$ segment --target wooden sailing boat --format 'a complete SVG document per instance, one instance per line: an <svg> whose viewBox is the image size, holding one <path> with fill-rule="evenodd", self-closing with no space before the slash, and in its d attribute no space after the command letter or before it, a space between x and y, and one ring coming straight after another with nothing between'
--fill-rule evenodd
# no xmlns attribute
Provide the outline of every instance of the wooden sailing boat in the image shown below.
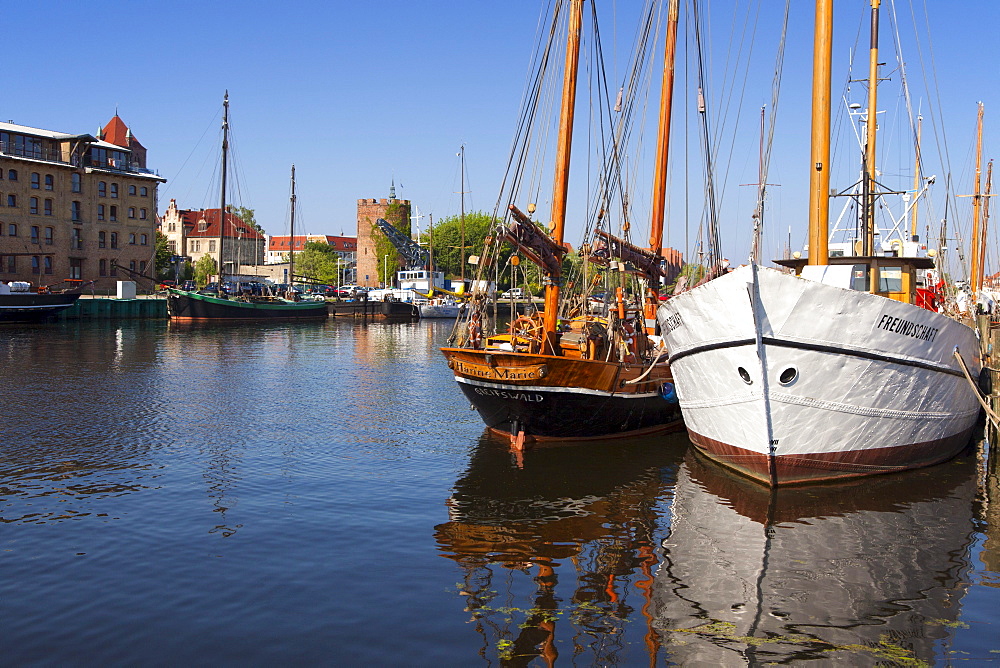
<svg viewBox="0 0 1000 668"><path fill-rule="evenodd" d="M878 0L872 0L872 40L860 251L855 256L829 256L828 219L832 0L817 0L813 100L809 260L777 261L795 270L793 275L752 264L723 275L665 302L658 312L690 439L708 456L770 486L868 475L921 467L949 459L967 445L980 410L976 392L963 367L975 378L981 369L976 334L963 323L917 305L917 271L935 266L930 257L901 257L884 249L880 255L874 241L876 84L878 77Z"/></svg>
<svg viewBox="0 0 1000 668"><path fill-rule="evenodd" d="M226 194L229 122L228 117L229 103L227 91L224 100L221 179L221 199L219 211L219 277L216 294L168 288L167 306L170 320L185 322L208 321L250 321L311 320L327 318L327 311L325 302L301 302L274 296L247 294L226 295L224 291L224 267L225 259L224 246L227 230L232 224L233 215L226 210ZM294 166L292 172L292 224L294 227Z"/></svg>
<svg viewBox="0 0 1000 668"><path fill-rule="evenodd" d="M509 224L495 230L486 245L505 241L540 268L545 286L543 315L516 317L506 329L495 327L496 310L484 286L492 260L486 254L478 260L479 272L467 314L458 321L454 346L441 348L460 387L490 429L509 435L518 450L531 440L607 438L680 428L680 417L664 352L647 337L646 322L654 322L655 305L645 310L628 308L619 290L617 307L604 317L568 313L561 322L564 237L582 22L582 0L569 2L567 41L549 234L531 220L532 204L525 215L515 204L508 205ZM655 282L660 275L663 199L665 195L667 142L678 9L678 1L671 0L669 8L654 199L660 220L654 216L651 249L647 251L605 233L595 258L607 263L624 257L648 280L642 297L656 301Z"/></svg>

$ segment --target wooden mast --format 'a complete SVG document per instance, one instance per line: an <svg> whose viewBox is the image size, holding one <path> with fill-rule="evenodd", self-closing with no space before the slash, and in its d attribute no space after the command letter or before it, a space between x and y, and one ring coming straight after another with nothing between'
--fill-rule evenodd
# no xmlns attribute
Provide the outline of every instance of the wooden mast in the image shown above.
<svg viewBox="0 0 1000 668"><path fill-rule="evenodd" d="M653 188L653 205L650 229L650 251L659 257L662 253L663 233L665 214L670 128L672 105L672 94L675 71L675 60L679 7L679 0L670 0L668 7L661 96L658 133L658 146L655 164ZM648 333L654 333L655 323L657 303L658 299L652 285L649 285L650 299L646 300L644 316Z"/></svg>
<svg viewBox="0 0 1000 668"><path fill-rule="evenodd" d="M295 234L295 206L296 202L295 183L295 167L293 163L291 167L290 223L290 242L289 265L289 284L287 292L287 297L294 298L294 260Z"/></svg>
<svg viewBox="0 0 1000 668"><path fill-rule="evenodd" d="M832 0L816 0L814 39L814 57L812 87L811 152L808 265L824 265L828 263L829 249L828 233L829 205L829 182L831 91L832 24Z"/></svg>
<svg viewBox="0 0 1000 668"><path fill-rule="evenodd" d="M461 240L460 263L460 277L462 286L465 286L465 258L466 244L465 240L464 205L464 174L465 170L464 143L460 148L460 220Z"/></svg>
<svg viewBox="0 0 1000 668"><path fill-rule="evenodd" d="M864 240L862 254L868 256L875 255L875 203L877 195L877 188L875 162L876 154L877 119L878 44L879 0L871 0L871 25L869 71L868 106L866 124L866 140L865 169L863 185L863 236Z"/></svg>
<svg viewBox="0 0 1000 668"><path fill-rule="evenodd" d="M982 219L979 243L980 251L979 255L980 259L980 263L979 272L977 278L977 290L982 287L985 272L986 240L988 234L989 216L989 204L992 188L992 166L993 162L991 159L987 165L987 170L985 188L982 204Z"/></svg>
<svg viewBox="0 0 1000 668"><path fill-rule="evenodd" d="M563 243L567 200L569 173L577 84L577 75L582 25L582 8L583 0L572 0L570 7L559 131L556 158L556 166L552 202L552 224L551 235L556 244L561 247ZM561 280L561 272L548 277L549 281L545 288L544 313L544 328L549 346L554 350L554 339L558 316L559 284Z"/></svg>
<svg viewBox="0 0 1000 668"><path fill-rule="evenodd" d="M921 145L922 123L922 116L918 116L917 123L915 158L915 167L913 193L914 201L911 207L911 231L909 241L915 241L917 234L917 212L916 199L920 190L921 162Z"/></svg>
<svg viewBox="0 0 1000 668"><path fill-rule="evenodd" d="M971 257L970 287L974 296L978 293L980 287L982 258L980 254L981 218L981 206L982 200L980 187L981 179L982 133L984 110L983 102L979 102L977 120L977 141L973 204L972 259Z"/></svg>
<svg viewBox="0 0 1000 668"><path fill-rule="evenodd" d="M225 236L226 206L227 171L228 133L229 128L228 119L229 102L228 97L228 89L224 96L224 114L222 127L223 135L222 145L220 215L219 263L219 279L217 283L217 293L220 297L223 293L224 265L224 253L223 249Z"/></svg>

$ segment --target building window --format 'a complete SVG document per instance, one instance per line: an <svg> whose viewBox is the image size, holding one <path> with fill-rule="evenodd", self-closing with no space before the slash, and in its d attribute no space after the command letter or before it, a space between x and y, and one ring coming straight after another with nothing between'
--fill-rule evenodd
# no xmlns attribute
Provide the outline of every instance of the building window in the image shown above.
<svg viewBox="0 0 1000 668"><path fill-rule="evenodd" d="M177 246L176 241L168 241L168 248L169 252L172 256L177 254L176 250Z"/></svg>
<svg viewBox="0 0 1000 668"><path fill-rule="evenodd" d="M17 273L17 265L16 261L18 257L12 255L7 257L7 271L10 273Z"/></svg>
<svg viewBox="0 0 1000 668"><path fill-rule="evenodd" d="M191 251L195 253L200 252L200 240L192 240L191 243Z"/></svg>
<svg viewBox="0 0 1000 668"><path fill-rule="evenodd" d="M198 230L199 232L203 232L207 230L208 225L206 220L202 219L201 221L200 219L198 226Z"/></svg>
<svg viewBox="0 0 1000 668"><path fill-rule="evenodd" d="M53 200L50 198L46 198L44 201L44 214L47 216L53 216Z"/></svg>
<svg viewBox="0 0 1000 668"><path fill-rule="evenodd" d="M82 230L79 228L73 228L71 243L71 248L75 250L82 250L83 245L81 235L82 237Z"/></svg>
<svg viewBox="0 0 1000 668"><path fill-rule="evenodd" d="M82 279L82 266L83 260L79 258L71 258L70 262L69 279L80 280Z"/></svg>
<svg viewBox="0 0 1000 668"><path fill-rule="evenodd" d="M128 210L128 218L131 219L135 219L135 207L129 207Z"/></svg>
<svg viewBox="0 0 1000 668"><path fill-rule="evenodd" d="M112 205L111 207L110 205L110 220L113 221L117 221L117 207L116 205Z"/></svg>
<svg viewBox="0 0 1000 668"><path fill-rule="evenodd" d="M139 217L142 221L147 219L147 212L146 208L140 208L140 213Z"/></svg>
<svg viewBox="0 0 1000 668"><path fill-rule="evenodd" d="M46 174L44 182L46 190L52 191L54 187L54 178L52 174Z"/></svg>
<svg viewBox="0 0 1000 668"><path fill-rule="evenodd" d="M215 252L216 250L216 241L214 240L210 240L209 243L209 247L208 252Z"/></svg>
<svg viewBox="0 0 1000 668"><path fill-rule="evenodd" d="M111 183L110 186L110 194L111 198L118 198L118 184L116 183Z"/></svg>
<svg viewBox="0 0 1000 668"><path fill-rule="evenodd" d="M13 223L8 225L8 235L12 237L18 236L18 225Z"/></svg>
<svg viewBox="0 0 1000 668"><path fill-rule="evenodd" d="M13 181L17 181L18 179L18 174L17 170L11 169L8 172L8 180Z"/></svg>
<svg viewBox="0 0 1000 668"><path fill-rule="evenodd" d="M15 194L8 194L7 199L7 207L17 207L17 198Z"/></svg>
<svg viewBox="0 0 1000 668"><path fill-rule="evenodd" d="M140 190L140 196L145 197L147 196L148 192L147 187L141 187Z"/></svg>
<svg viewBox="0 0 1000 668"><path fill-rule="evenodd" d="M136 241L136 237L134 233L130 233L129 236L129 244L131 245L135 245Z"/></svg>
<svg viewBox="0 0 1000 668"><path fill-rule="evenodd" d="M33 172L31 175L31 189L40 189L40 174Z"/></svg>
<svg viewBox="0 0 1000 668"><path fill-rule="evenodd" d="M71 201L71 220L75 222L81 221L81 201Z"/></svg>
<svg viewBox="0 0 1000 668"><path fill-rule="evenodd" d="M78 173L73 173L71 178L72 180L72 192L77 193L83 192L82 191L81 175Z"/></svg>
<svg viewBox="0 0 1000 668"><path fill-rule="evenodd" d="M98 182L98 193L99 197L106 197L106 192L107 184L103 181Z"/></svg>
<svg viewBox="0 0 1000 668"><path fill-rule="evenodd" d="M31 260L32 268L32 274L40 274L40 260L39 256L32 256Z"/></svg>
<svg viewBox="0 0 1000 668"><path fill-rule="evenodd" d="M30 230L31 232L31 243L36 244L40 243L39 236L40 230L38 226L31 226Z"/></svg>
<svg viewBox="0 0 1000 668"><path fill-rule="evenodd" d="M141 274L145 274L147 263L147 261L140 261L139 267L139 271Z"/></svg>
<svg viewBox="0 0 1000 668"><path fill-rule="evenodd" d="M107 259L99 259L99 276L103 277L107 276Z"/></svg>
<svg viewBox="0 0 1000 668"><path fill-rule="evenodd" d="M50 256L46 256L43 258L44 268L44 274L53 274L52 257Z"/></svg>
<svg viewBox="0 0 1000 668"><path fill-rule="evenodd" d="M106 231L98 231L98 248L105 248L107 244L106 239Z"/></svg>
<svg viewBox="0 0 1000 668"><path fill-rule="evenodd" d="M117 232L110 232L110 248L114 249L118 248L118 237Z"/></svg>
<svg viewBox="0 0 1000 668"><path fill-rule="evenodd" d="M109 275L113 277L117 275L117 258L112 258L110 264L110 268Z"/></svg>
<svg viewBox="0 0 1000 668"><path fill-rule="evenodd" d="M101 221L105 220L105 205L99 204L97 208L97 220Z"/></svg>
<svg viewBox="0 0 1000 668"><path fill-rule="evenodd" d="M129 267L130 271L135 272L136 270L136 261L134 260L130 260L129 265Z"/></svg>
<svg viewBox="0 0 1000 668"><path fill-rule="evenodd" d="M148 236L145 234L141 234L140 237L140 245L148 245Z"/></svg>
<svg viewBox="0 0 1000 668"><path fill-rule="evenodd" d="M136 186L134 185L129 185L128 188L128 193L131 197L136 195Z"/></svg>
<svg viewBox="0 0 1000 668"><path fill-rule="evenodd" d="M45 241L46 245L53 245L54 241L54 228L50 227L45 227Z"/></svg>
<svg viewBox="0 0 1000 668"><path fill-rule="evenodd" d="M37 215L39 210L38 205L39 205L39 201L38 197L31 197L29 200L29 213Z"/></svg>

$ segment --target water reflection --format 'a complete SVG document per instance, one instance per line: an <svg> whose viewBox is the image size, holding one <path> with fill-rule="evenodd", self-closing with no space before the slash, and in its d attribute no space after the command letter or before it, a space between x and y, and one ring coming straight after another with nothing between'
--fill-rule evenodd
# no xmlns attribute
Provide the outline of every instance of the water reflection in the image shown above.
<svg viewBox="0 0 1000 668"><path fill-rule="evenodd" d="M474 449L467 469L447 503L451 520L436 527L436 537L442 553L462 566L463 578L458 588L476 632L483 638L480 653L490 663L495 656L508 665L526 665L537 659L552 664L561 651L573 655L573 661L582 665L610 665L655 650L655 636L642 630L634 640L625 634L630 621L650 630L649 595L655 565L656 523L669 498L673 473L688 442L685 438L614 441L566 447L537 448L526 453L523 469L512 459L507 442L485 433Z"/></svg>
<svg viewBox="0 0 1000 668"><path fill-rule="evenodd" d="M683 665L747 665L820 659L862 665L933 660L945 653L959 619L970 572L977 490L976 457L967 454L942 466L839 485L781 489L774 494L703 459L691 449L679 470L670 517L670 534L662 543L662 561L656 573L653 600L656 630L663 635L671 660Z"/></svg>

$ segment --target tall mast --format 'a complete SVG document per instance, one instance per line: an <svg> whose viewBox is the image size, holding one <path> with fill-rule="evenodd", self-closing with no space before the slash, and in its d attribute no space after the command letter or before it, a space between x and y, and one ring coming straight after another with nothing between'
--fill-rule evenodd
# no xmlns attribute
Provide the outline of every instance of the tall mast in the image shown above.
<svg viewBox="0 0 1000 668"><path fill-rule="evenodd" d="M813 265L827 265L829 252L828 247L830 127L831 103L832 12L832 0L816 0L814 40L814 55L812 89L812 111L811 150L809 228L809 243L808 264Z"/></svg>
<svg viewBox="0 0 1000 668"><path fill-rule="evenodd" d="M981 206L982 200L980 188L981 176L982 134L984 107L983 103L979 101L977 120L977 141L975 175L973 201L973 217L972 250L970 283L973 295L977 294L980 287L982 258L980 254L981 218Z"/></svg>
<svg viewBox="0 0 1000 668"><path fill-rule="evenodd" d="M578 64L582 26L582 8L583 0L572 0L570 7L559 131L556 158L556 166L552 202L552 238L560 247L563 243L573 126L576 97ZM560 275L549 276L549 282L545 287L544 316L545 331L549 337L554 336L557 324Z"/></svg>
<svg viewBox="0 0 1000 668"><path fill-rule="evenodd" d="M914 176L913 197L916 198L920 187L921 165L921 144L922 122L922 116L918 116L917 121L915 160L915 171ZM910 241L914 241L917 234L917 208L915 200L911 210L911 228Z"/></svg>
<svg viewBox="0 0 1000 668"><path fill-rule="evenodd" d="M654 172L652 214L650 228L650 251L658 256L662 253L663 235L665 212L672 96L675 68L675 60L679 7L679 0L670 0L668 7L660 108L657 149ZM647 323L655 323L658 301L650 284L650 298L646 300L644 316ZM648 333L654 333L655 327L647 324Z"/></svg>
<svg viewBox="0 0 1000 668"><path fill-rule="evenodd" d="M223 135L222 146L220 211L219 267L219 279L217 285L217 294L221 295L223 291L224 265L224 254L223 250L225 235L226 207L227 169L228 139L229 126L228 121L229 102L228 97L228 89L224 96L224 112L222 128Z"/></svg>
<svg viewBox="0 0 1000 668"><path fill-rule="evenodd" d="M291 173L290 218L290 242L289 265L289 291L291 292L294 281L294 258L295 236L295 206L296 202L295 183L295 167L293 163L291 167Z"/></svg>
<svg viewBox="0 0 1000 668"><path fill-rule="evenodd" d="M464 143L460 149L460 168L461 172L460 179L460 224L461 232L460 277L463 286L465 282L465 236L464 213L464 174L465 170L464 151Z"/></svg>
<svg viewBox="0 0 1000 668"><path fill-rule="evenodd" d="M864 206L863 223L863 255L874 255L875 251L874 237L875 229L875 204L877 196L876 170L875 166L877 125L878 40L879 6L881 0L871 0L871 24L868 99L868 109L866 123L866 141L865 170L863 186L863 198Z"/></svg>

